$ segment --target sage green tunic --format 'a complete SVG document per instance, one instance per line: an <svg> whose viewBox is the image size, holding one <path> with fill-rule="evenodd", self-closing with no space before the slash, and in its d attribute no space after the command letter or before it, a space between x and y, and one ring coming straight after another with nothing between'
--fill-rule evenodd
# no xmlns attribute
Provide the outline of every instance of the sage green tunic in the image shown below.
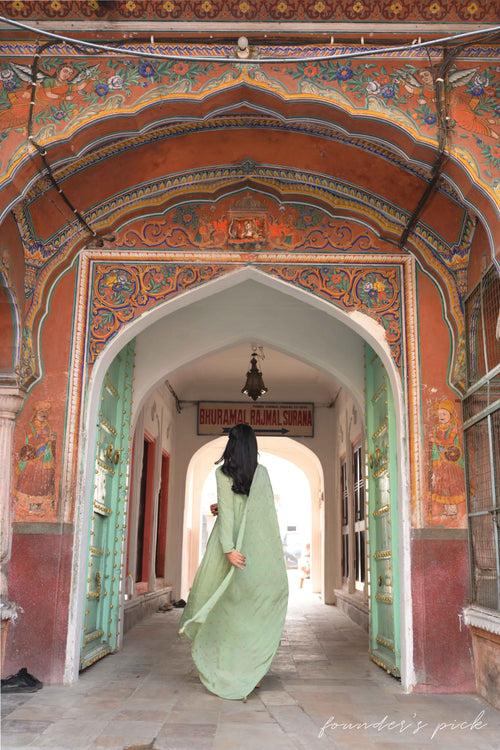
<svg viewBox="0 0 500 750"><path fill-rule="evenodd" d="M240 699L248 695L268 670L278 647L283 630L288 601L289 587L273 493L267 469L259 464L256 469L248 497L232 492L232 479L223 474L220 467L216 470L218 515L207 543L204 555L196 574L180 622L179 632L192 641L191 652L202 682L209 691L227 699ZM247 556L245 569L237 568L229 563L224 553L235 548Z"/></svg>

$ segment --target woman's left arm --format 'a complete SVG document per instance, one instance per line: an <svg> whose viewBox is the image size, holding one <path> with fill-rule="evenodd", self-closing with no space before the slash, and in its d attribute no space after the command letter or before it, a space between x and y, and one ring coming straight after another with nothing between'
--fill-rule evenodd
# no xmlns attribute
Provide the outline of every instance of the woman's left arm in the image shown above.
<svg viewBox="0 0 500 750"><path fill-rule="evenodd" d="M234 512L232 494L230 491L230 484L227 477L219 470L216 472L217 486L218 510L219 539L221 543L222 549L230 563L235 566L240 568L244 567L245 561L245 556L241 553L235 550L234 533Z"/></svg>
<svg viewBox="0 0 500 750"><path fill-rule="evenodd" d="M223 552L226 553L234 549L234 512L231 493L229 491L229 486L228 479L220 470L216 472L217 488L218 512L218 521L219 537Z"/></svg>

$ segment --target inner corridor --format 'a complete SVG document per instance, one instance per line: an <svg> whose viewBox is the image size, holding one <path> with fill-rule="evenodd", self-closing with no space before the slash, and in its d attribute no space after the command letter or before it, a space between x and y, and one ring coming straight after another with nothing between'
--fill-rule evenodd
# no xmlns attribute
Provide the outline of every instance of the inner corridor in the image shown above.
<svg viewBox="0 0 500 750"><path fill-rule="evenodd" d="M498 750L500 746L500 714L476 694L438 695L403 694L400 683L367 659L368 635L336 607L324 605L308 586L300 590L291 570L290 597L284 636L270 670L261 687L248 696L247 702L224 700L208 692L199 681L189 651L189 644L176 634L181 609L155 613L132 628L125 639L123 648L82 673L78 682L70 686L48 686L34 695L4 695L3 750L18 748L137 750L303 750L322 747L339 750L392 750L403 746L412 750L435 747L444 750ZM463 727L437 729L441 724L466 722ZM376 724L370 728L359 726L361 722Z"/></svg>

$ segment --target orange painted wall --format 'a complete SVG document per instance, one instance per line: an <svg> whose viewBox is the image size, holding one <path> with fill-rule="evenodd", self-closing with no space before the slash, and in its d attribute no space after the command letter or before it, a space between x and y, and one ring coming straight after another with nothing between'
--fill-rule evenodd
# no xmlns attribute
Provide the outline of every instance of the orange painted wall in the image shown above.
<svg viewBox="0 0 500 750"><path fill-rule="evenodd" d="M423 478L424 524L427 528L413 532L411 545L412 565L411 574L412 588L415 668L418 682L417 692L441 692L444 685L449 692L474 691L474 681L469 632L461 626L460 614L468 598L468 552L466 532L465 479L462 454L459 461L447 461L442 454L456 445L447 446L448 436L456 431L459 450L463 452L462 419L460 398L447 383L447 372L451 343L449 330L444 320L440 295L434 283L423 272L418 271L418 297L419 343L421 362L421 401L424 455Z"/></svg>
<svg viewBox="0 0 500 750"><path fill-rule="evenodd" d="M1 224L2 251L6 256L9 269L8 273L15 293L22 309L24 300L24 280L25 268L23 247L17 224L12 214L9 214Z"/></svg>
<svg viewBox="0 0 500 750"><path fill-rule="evenodd" d="M72 270L65 275L57 286L51 301L49 313L42 327L41 346L41 353L43 365L43 375L41 381L34 386L28 395L23 409L17 421L14 440L16 463L14 475L15 513L16 520L55 521L60 499L59 494L64 427L67 399L67 392L71 337L73 298L76 271ZM19 459L21 449L29 433L35 410L42 403L47 411L46 430L54 439L54 492L42 495L41 508L30 510L28 501L19 497ZM24 489L30 489L28 480ZM24 496L30 493L22 492Z"/></svg>
<svg viewBox="0 0 500 750"><path fill-rule="evenodd" d="M63 186L69 197L81 211L131 186L147 180L164 177L168 173L239 162L245 159L253 159L258 163L284 166L330 174L336 178L356 185L412 211L426 186L421 180L387 161L354 148L294 133L238 129L240 130L184 135L168 141L140 146L90 167L65 180ZM441 193L436 193L425 210L425 221L442 233L446 240L456 241L463 211ZM46 239L61 226L61 213L68 220L68 210L53 190L32 204L31 209L34 225L41 238Z"/></svg>
<svg viewBox="0 0 500 750"><path fill-rule="evenodd" d="M13 350L15 343L15 321L13 314L12 303L4 288L0 287L0 372L10 372L13 368Z"/></svg>
<svg viewBox="0 0 500 750"><path fill-rule="evenodd" d="M456 505L457 515L443 516L442 504L432 502L432 494L439 496L441 491L436 485L433 494L432 481L433 469L431 465L432 447L439 423L438 406L446 404L446 408L451 410L450 417L458 427L460 448L462 448L461 413L461 403L459 395L447 384L448 359L451 353L451 343L450 332L444 319L441 299L435 284L424 273L418 272L418 309L420 338L419 342L421 362L422 414L424 429L424 469L423 486L425 509L425 525L466 528L465 507L465 478L462 467L459 472L454 465L450 470L457 483L457 492L450 496L450 501L447 505ZM462 497L462 502L457 505L455 500L458 494ZM462 482L458 488L460 474Z"/></svg>
<svg viewBox="0 0 500 750"><path fill-rule="evenodd" d="M75 275L73 271L63 277L56 288L42 332L41 350L43 358L43 378L31 390L16 424L13 487L15 510L15 519L9 575L9 597L22 606L24 611L10 632L5 655L4 674L10 674L25 666L34 675L46 682L61 682L63 678L71 576L71 563L73 543L72 528L55 520L60 499L59 495L71 336L73 298ZM37 424L40 432L47 431L49 441L53 438L53 455L54 463L53 482L45 481L46 486L53 484L53 492L31 497L31 503L19 489L19 467L20 451L28 436L30 442L36 439L31 431L35 406L42 404L48 421ZM36 468L32 473L31 485L36 486ZM30 504L41 508L30 512ZM22 487L26 490L30 483L29 478Z"/></svg>
<svg viewBox="0 0 500 750"><path fill-rule="evenodd" d="M483 272L489 267L492 262L491 251L485 229L481 222L478 222L470 251L470 256L467 279L467 287L469 292L474 288L479 281Z"/></svg>
<svg viewBox="0 0 500 750"><path fill-rule="evenodd" d="M23 248L17 225L12 215L10 213L1 226L2 245L0 252L3 268L4 283L9 287L9 295L0 285L0 372L11 372L17 363L15 359L18 354L14 350L16 335L15 325L22 326L22 320L24 308L24 277L25 269ZM19 319L17 323L15 313L13 309L14 304L17 308L17 315Z"/></svg>

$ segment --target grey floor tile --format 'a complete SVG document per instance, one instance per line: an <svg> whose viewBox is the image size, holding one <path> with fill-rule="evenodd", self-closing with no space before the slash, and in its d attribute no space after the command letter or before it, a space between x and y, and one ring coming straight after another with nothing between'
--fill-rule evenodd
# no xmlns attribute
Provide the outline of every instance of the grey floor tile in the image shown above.
<svg viewBox="0 0 500 750"><path fill-rule="evenodd" d="M176 635L181 611L175 610L143 620L126 635L123 649L85 671L75 686L48 686L34 695L6 696L2 704L5 712L2 750L17 748L35 750L116 750L153 743L152 750L352 750L500 750L500 713L476 695L452 695L404 694L399 682L387 675L367 658L368 635L336 608L322 605L316 597L305 592L302 601L291 599L282 642L260 689L253 690L245 704L240 700L224 700L210 693L201 683L191 659L189 645ZM390 731L379 732L358 723L380 720L385 714L393 721L409 720L414 716L434 727L439 721L472 719L483 709L488 726L474 734L457 731L443 731L432 741L429 733L412 736L399 736ZM351 722L352 728L334 728L319 734L332 715L340 725Z"/></svg>
<svg viewBox="0 0 500 750"><path fill-rule="evenodd" d="M1 737L1 746L2 750L6 750L8 748L22 748L31 745L39 736L38 734L34 735L29 733L17 733L11 734L2 730Z"/></svg>
<svg viewBox="0 0 500 750"><path fill-rule="evenodd" d="M35 735L40 734L49 728L53 722L51 720L45 721L25 718L13 719L11 715L6 720L2 722L2 733L11 734L30 734Z"/></svg>

